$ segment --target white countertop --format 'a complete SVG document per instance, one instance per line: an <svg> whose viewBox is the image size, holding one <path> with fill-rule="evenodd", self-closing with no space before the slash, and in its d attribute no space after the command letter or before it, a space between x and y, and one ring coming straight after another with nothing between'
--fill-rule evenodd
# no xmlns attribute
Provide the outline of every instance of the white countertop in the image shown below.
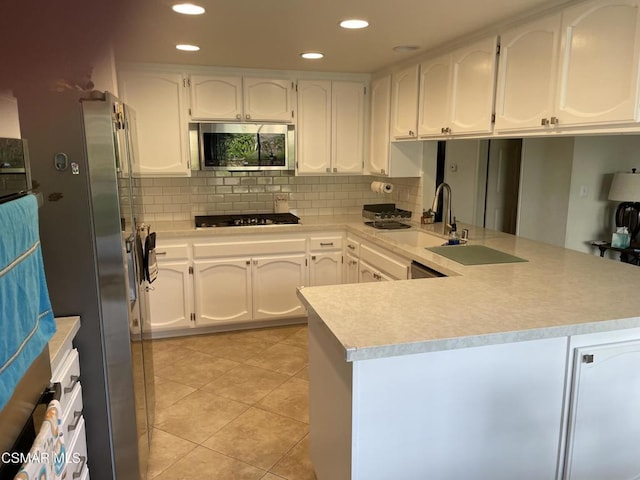
<svg viewBox="0 0 640 480"><path fill-rule="evenodd" d="M640 327L640 305L636 300L640 277L640 267L472 226L458 225L470 230L470 244L483 245L529 260L522 263L464 266L417 246L402 244L384 239L383 232L364 225L361 216L302 218L302 225L270 227L277 231L325 231L330 228L343 228L370 241L449 275L443 278L302 288L298 294L307 307L315 311L344 347L347 361L406 354ZM174 226L173 229L159 229L163 236L205 235L212 236L258 232L266 233L265 227L236 227L196 230L190 227L183 230ZM415 229L427 231L441 227L437 225L414 225Z"/></svg>
<svg viewBox="0 0 640 480"><path fill-rule="evenodd" d="M56 332L48 343L52 374L56 369L57 367L63 359L67 351L70 347L72 341L80 327L80 316L73 316L69 317L55 317L56 328Z"/></svg>

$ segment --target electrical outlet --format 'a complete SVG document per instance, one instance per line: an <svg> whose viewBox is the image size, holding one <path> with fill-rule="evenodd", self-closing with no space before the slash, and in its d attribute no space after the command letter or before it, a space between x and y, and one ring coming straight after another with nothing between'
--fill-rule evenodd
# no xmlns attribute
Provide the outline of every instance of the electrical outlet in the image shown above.
<svg viewBox="0 0 640 480"><path fill-rule="evenodd" d="M588 187L585 185L581 185L580 188L580 194L579 192L580 197L587 197L588 193Z"/></svg>

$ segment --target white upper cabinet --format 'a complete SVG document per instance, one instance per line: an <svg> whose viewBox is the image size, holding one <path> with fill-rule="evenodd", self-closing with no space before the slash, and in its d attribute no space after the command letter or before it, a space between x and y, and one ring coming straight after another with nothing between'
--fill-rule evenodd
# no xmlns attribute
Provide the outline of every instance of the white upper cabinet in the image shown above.
<svg viewBox="0 0 640 480"><path fill-rule="evenodd" d="M488 133L492 131L492 120L494 100L497 52L497 36L476 43L452 53L451 119L450 130L446 133Z"/></svg>
<svg viewBox="0 0 640 480"><path fill-rule="evenodd" d="M389 139L390 115L391 75L386 76L373 80L371 86L370 123L369 152L367 166L367 173L378 175L387 175L389 168Z"/></svg>
<svg viewBox="0 0 640 480"><path fill-rule="evenodd" d="M214 77L206 75L190 75L190 100L191 118L194 120L214 119L219 120L242 120L243 109L242 108L242 78L233 76L218 77Z"/></svg>
<svg viewBox="0 0 640 480"><path fill-rule="evenodd" d="M136 112L138 140L138 161L133 167L133 176L190 176L190 160L189 156L185 80L181 74L171 73L159 73L151 71L118 71L120 98Z"/></svg>
<svg viewBox="0 0 640 480"><path fill-rule="evenodd" d="M391 81L391 137L394 139L404 139L417 138L418 108L418 81L419 65L416 64L393 73Z"/></svg>
<svg viewBox="0 0 640 480"><path fill-rule="evenodd" d="M491 133L496 69L497 37L491 37L455 51L450 54L423 63L421 67L420 82L419 125L418 134L422 137L465 134Z"/></svg>
<svg viewBox="0 0 640 480"><path fill-rule="evenodd" d="M244 121L270 121L293 122L293 104L295 84L290 80L255 78L250 78L246 77L243 79Z"/></svg>
<svg viewBox="0 0 640 480"><path fill-rule="evenodd" d="M364 140L364 107L365 85L361 82L318 80L303 80L298 83L298 128L297 173L304 174L344 173L357 174L362 173Z"/></svg>
<svg viewBox="0 0 640 480"><path fill-rule="evenodd" d="M496 103L496 117L495 128L496 132L525 129L547 129L554 114L555 91L557 74L561 16L557 14L505 32L501 36L501 45Z"/></svg>
<svg viewBox="0 0 640 480"><path fill-rule="evenodd" d="M557 97L557 121L559 126L635 122L638 118L638 64L640 52L639 12L640 0L597 0L568 8L563 12L562 27L562 50Z"/></svg>
<svg viewBox="0 0 640 480"><path fill-rule="evenodd" d="M443 128L450 123L451 71L451 55L447 55L425 62L421 65L420 72L420 82L419 123L419 132L421 136L433 135L441 136L443 132Z"/></svg>
<svg viewBox="0 0 640 480"><path fill-rule="evenodd" d="M293 92L294 84L290 80L231 76L191 75L189 80L190 86L190 111L192 120L214 120L245 121L249 122L258 121L289 122L293 121Z"/></svg>

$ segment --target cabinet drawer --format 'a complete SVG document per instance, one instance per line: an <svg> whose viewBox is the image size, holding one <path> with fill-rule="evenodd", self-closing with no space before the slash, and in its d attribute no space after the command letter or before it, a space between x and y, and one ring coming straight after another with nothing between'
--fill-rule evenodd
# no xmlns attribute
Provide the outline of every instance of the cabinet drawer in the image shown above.
<svg viewBox="0 0 640 480"><path fill-rule="evenodd" d="M52 376L52 382L59 382L61 385L61 395L60 402L63 412L65 411L68 405L75 386L80 381L80 376L79 357L77 349L72 349Z"/></svg>
<svg viewBox="0 0 640 480"><path fill-rule="evenodd" d="M205 258L227 256L248 256L279 253L287 253L302 252L306 251L306 238L298 239L274 240L248 242L218 243L198 244L194 244L193 248L194 258Z"/></svg>
<svg viewBox="0 0 640 480"><path fill-rule="evenodd" d="M345 248L347 253L349 253L354 256L359 257L360 253L360 241L351 237L347 237L346 239L346 243Z"/></svg>
<svg viewBox="0 0 640 480"><path fill-rule="evenodd" d="M397 256L391 253L371 247L367 245L360 245L360 258L371 264L376 269L378 269L388 274L395 279L408 279L408 276L410 261Z"/></svg>
<svg viewBox="0 0 640 480"><path fill-rule="evenodd" d="M167 246L159 245L156 248L156 257L158 261L185 259L189 259L189 248L187 244L181 244L179 245L165 245Z"/></svg>
<svg viewBox="0 0 640 480"><path fill-rule="evenodd" d="M334 250L338 250L342 249L343 238L339 236L333 236L329 237L310 237L310 251Z"/></svg>
<svg viewBox="0 0 640 480"><path fill-rule="evenodd" d="M62 419L63 431L66 442L71 442L77 434L79 424L82 418L83 411L82 394L81 384L77 383L71 393L67 407L64 411Z"/></svg>
<svg viewBox="0 0 640 480"><path fill-rule="evenodd" d="M66 459L67 463L65 471L66 471L66 478L70 480L78 480L83 478L84 472L87 468L87 451L85 427L85 422L83 417L81 417L77 427L77 432L74 438L67 444L66 453Z"/></svg>

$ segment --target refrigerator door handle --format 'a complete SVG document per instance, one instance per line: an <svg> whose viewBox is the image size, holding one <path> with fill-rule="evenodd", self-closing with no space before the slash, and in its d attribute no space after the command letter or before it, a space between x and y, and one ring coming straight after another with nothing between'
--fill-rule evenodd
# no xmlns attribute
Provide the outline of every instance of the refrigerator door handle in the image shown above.
<svg viewBox="0 0 640 480"><path fill-rule="evenodd" d="M127 272L128 282L129 298L130 304L134 304L137 300L137 289L135 255L135 238L133 234L125 240L125 245L127 264Z"/></svg>

